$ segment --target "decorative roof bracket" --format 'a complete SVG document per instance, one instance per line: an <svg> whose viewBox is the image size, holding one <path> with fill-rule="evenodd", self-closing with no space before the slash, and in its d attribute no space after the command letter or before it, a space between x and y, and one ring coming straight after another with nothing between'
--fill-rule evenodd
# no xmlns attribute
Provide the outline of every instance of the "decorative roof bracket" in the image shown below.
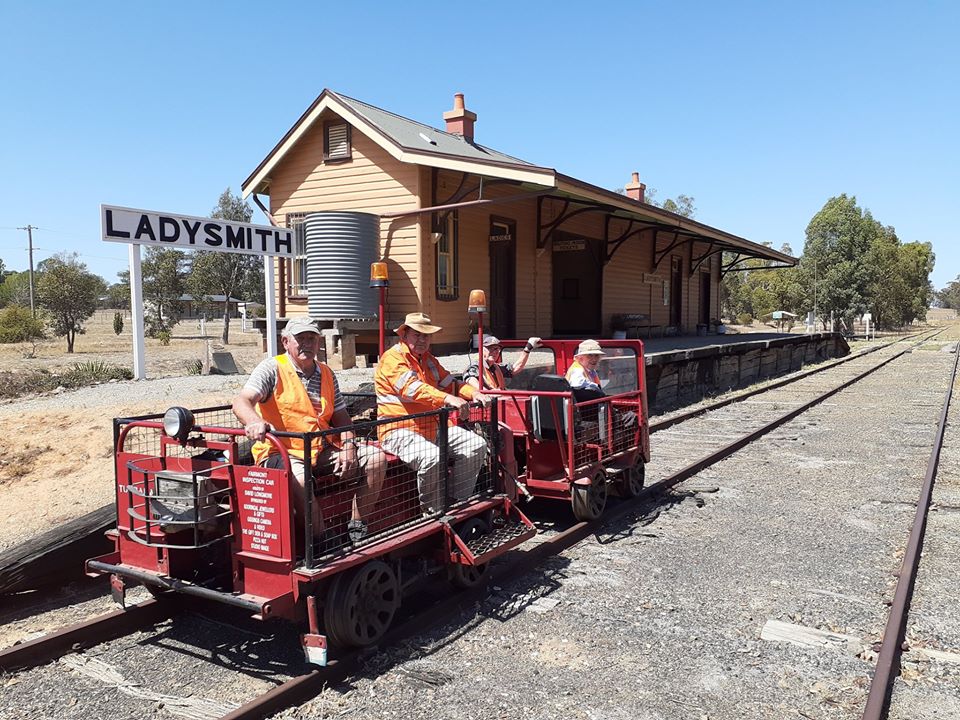
<svg viewBox="0 0 960 720"><path fill-rule="evenodd" d="M690 271L691 275L699 269L703 262L714 255L723 252L722 248L717 248L715 242L710 241L707 249L699 256L694 258L691 252Z"/></svg>
<svg viewBox="0 0 960 720"><path fill-rule="evenodd" d="M657 237L654 233L653 254L653 264L652 269L655 271L662 260L672 250L694 241L694 238L690 236L684 236L683 240L680 240L680 232L674 231L674 238L670 245L661 251L657 252L656 245Z"/></svg>
<svg viewBox="0 0 960 720"><path fill-rule="evenodd" d="M586 207L582 207L575 210L568 210L572 200L566 198L562 198L563 206L558 217L550 222L545 224L541 222L538 223L538 229L537 250L545 248L554 233L562 223L575 216L589 212L598 212L607 210L607 206L599 206L593 205ZM537 212L538 218L542 217L542 204L544 199L550 197L554 199L562 199L551 196L541 196L538 200L538 205Z"/></svg>

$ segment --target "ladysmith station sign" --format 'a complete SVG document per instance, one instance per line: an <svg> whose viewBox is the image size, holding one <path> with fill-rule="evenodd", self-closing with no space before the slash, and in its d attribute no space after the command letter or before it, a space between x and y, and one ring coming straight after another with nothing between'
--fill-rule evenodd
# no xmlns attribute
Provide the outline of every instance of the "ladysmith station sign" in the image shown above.
<svg viewBox="0 0 960 720"><path fill-rule="evenodd" d="M101 205L102 240L106 241L197 250L207 250L287 257L294 257L293 231L289 229L207 218L179 215L113 206Z"/></svg>
<svg viewBox="0 0 960 720"><path fill-rule="evenodd" d="M188 250L239 253L263 256L267 329L267 350L270 355L277 355L276 295L273 257L295 258L295 247L293 231L286 228L268 226L105 205L100 205L102 236L103 241L129 244L131 308L133 331L133 370L135 379L146 379L144 321L144 303L142 287L140 245Z"/></svg>

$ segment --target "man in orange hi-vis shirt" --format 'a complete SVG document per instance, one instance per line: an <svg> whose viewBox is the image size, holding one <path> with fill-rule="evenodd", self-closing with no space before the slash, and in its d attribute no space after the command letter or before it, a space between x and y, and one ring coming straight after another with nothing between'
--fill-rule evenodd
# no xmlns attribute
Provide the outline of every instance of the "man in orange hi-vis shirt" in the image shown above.
<svg viewBox="0 0 960 720"><path fill-rule="evenodd" d="M443 510L445 506L444 485L441 481L440 452L436 444L438 424L437 416L405 419L406 416L438 409L445 406L452 408L464 419L467 415L469 401L475 400L487 408L493 397L477 392L467 384L457 382L430 352L432 337L443 328L432 324L430 318L422 313L410 313L397 331L401 341L383 353L375 374L378 421L395 417L397 421L378 426L382 449L399 457L417 472L418 489L423 510L429 514ZM449 494L455 500L465 499L473 493L480 468L487 454L487 444L483 438L461 427L451 426L448 430L448 453L453 462Z"/></svg>

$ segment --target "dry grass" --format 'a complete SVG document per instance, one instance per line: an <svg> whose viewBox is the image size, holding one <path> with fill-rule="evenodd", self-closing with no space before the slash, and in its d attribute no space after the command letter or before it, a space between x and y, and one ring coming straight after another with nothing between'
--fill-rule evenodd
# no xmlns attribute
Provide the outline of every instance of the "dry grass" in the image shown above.
<svg viewBox="0 0 960 720"><path fill-rule="evenodd" d="M128 314L124 320L124 330L118 337L113 330L113 311L101 310L85 324L86 333L76 337L74 354L67 354L65 338L55 338L40 342L34 347L25 343L0 345L0 371L20 372L45 370L54 371L70 368L76 363L98 360L132 369L133 357L132 322ZM243 371L249 372L262 357L260 333L256 332L242 333L239 319L230 321L230 344L225 347L220 344L222 321L213 321L206 323L207 338L202 337L197 321L186 320L173 327L171 344L164 346L156 339L147 339L145 357L148 377L169 377L187 375L190 364L205 358L207 351L222 350L230 351ZM33 357L28 356L35 350Z"/></svg>

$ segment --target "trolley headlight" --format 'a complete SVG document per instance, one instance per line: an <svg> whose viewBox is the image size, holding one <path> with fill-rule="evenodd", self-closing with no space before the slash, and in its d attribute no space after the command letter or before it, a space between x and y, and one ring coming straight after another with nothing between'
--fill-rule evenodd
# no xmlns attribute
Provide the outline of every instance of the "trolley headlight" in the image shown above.
<svg viewBox="0 0 960 720"><path fill-rule="evenodd" d="M175 406L168 409L165 413L162 421L164 433L168 436L177 440L182 443L186 440L194 425L194 417L191 411L183 407Z"/></svg>

